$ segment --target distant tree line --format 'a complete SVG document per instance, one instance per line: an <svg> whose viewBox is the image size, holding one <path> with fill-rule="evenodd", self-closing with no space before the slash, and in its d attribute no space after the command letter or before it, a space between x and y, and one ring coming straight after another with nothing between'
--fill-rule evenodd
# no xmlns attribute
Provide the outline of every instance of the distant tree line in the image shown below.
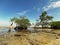
<svg viewBox="0 0 60 45"><path fill-rule="evenodd" d="M51 22L51 28L54 29L60 29L60 21L53 21L55 22Z"/></svg>

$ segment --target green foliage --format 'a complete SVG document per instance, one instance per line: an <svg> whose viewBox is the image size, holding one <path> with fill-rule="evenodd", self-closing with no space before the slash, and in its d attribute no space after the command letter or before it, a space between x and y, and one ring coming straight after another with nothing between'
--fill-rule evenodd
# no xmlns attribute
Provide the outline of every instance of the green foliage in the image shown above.
<svg viewBox="0 0 60 45"><path fill-rule="evenodd" d="M60 21L54 21L56 22L51 22L51 28L56 29L60 29Z"/></svg>
<svg viewBox="0 0 60 45"><path fill-rule="evenodd" d="M25 27L29 26L30 25L30 21L24 16L20 16L19 18L15 17L10 20L15 23L19 26L24 28Z"/></svg>
<svg viewBox="0 0 60 45"><path fill-rule="evenodd" d="M45 21L46 20L46 16L47 12L43 12L41 16L40 17L41 22Z"/></svg>
<svg viewBox="0 0 60 45"><path fill-rule="evenodd" d="M44 24L45 25L49 24L49 20L50 21L54 18L52 16L48 16L46 11L44 11L40 17L40 21L42 22L40 22L43 28Z"/></svg>
<svg viewBox="0 0 60 45"><path fill-rule="evenodd" d="M47 21L52 20L53 17L52 16L48 16L47 14L46 19Z"/></svg>
<svg viewBox="0 0 60 45"><path fill-rule="evenodd" d="M56 22L51 22L51 25L54 26L60 26L60 21L54 21Z"/></svg>

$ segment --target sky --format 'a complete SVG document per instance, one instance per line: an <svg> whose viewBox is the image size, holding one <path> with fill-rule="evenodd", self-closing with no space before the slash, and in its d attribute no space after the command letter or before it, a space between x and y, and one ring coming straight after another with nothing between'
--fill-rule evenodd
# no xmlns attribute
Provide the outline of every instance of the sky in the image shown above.
<svg viewBox="0 0 60 45"><path fill-rule="evenodd" d="M60 21L60 0L0 0L0 26L9 26L10 24L10 18L17 17L24 15L25 16L29 19L31 23L35 23L38 18L39 20L39 17L43 11L47 11L48 15L55 17L53 19L53 21Z"/></svg>

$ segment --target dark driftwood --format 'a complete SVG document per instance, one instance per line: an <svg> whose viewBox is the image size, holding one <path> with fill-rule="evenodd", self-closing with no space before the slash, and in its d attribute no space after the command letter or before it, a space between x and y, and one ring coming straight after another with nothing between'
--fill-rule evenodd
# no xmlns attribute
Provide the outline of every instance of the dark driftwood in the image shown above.
<svg viewBox="0 0 60 45"><path fill-rule="evenodd" d="M20 34L16 34L13 36L22 36Z"/></svg>

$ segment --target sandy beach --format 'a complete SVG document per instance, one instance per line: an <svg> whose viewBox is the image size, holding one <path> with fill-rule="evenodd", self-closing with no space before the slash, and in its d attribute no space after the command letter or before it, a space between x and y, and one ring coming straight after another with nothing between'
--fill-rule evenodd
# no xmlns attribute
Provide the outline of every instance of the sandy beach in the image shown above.
<svg viewBox="0 0 60 45"><path fill-rule="evenodd" d="M4 35L0 35L0 45L60 45L60 35L56 34L55 35L56 31L55 30L55 33L51 33L44 32L32 33L25 33L21 32L17 33L15 33L20 35L18 36L16 36L16 35L12 33L9 33L5 35L3 34Z"/></svg>

